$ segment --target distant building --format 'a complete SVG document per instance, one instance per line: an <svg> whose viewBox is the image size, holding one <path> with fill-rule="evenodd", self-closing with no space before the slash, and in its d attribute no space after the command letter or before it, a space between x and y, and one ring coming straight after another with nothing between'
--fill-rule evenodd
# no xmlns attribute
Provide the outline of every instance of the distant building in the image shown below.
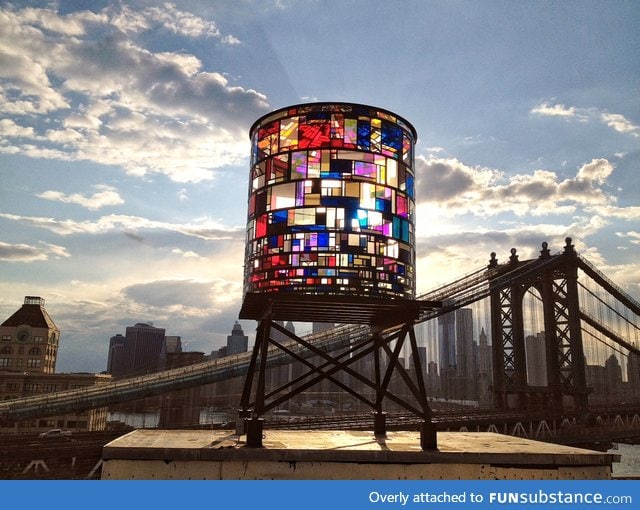
<svg viewBox="0 0 640 510"><path fill-rule="evenodd" d="M335 327L335 323L315 322L313 323L312 324L312 333L319 333L333 329Z"/></svg>
<svg viewBox="0 0 640 510"><path fill-rule="evenodd" d="M111 376L103 374L81 373L33 374L22 372L0 372L0 400L16 399L40 394L95 386L111 382ZM43 417L8 425L0 423L0 433L7 434L14 433L18 434L43 432L54 428L58 428L75 432L104 430L107 422L107 407L102 407L64 415Z"/></svg>
<svg viewBox="0 0 640 510"><path fill-rule="evenodd" d="M493 359L492 346L488 344L488 336L483 326L479 335L479 340L477 352L477 358L478 374L476 383L478 398L483 404L489 404L492 400L491 390L493 378Z"/></svg>
<svg viewBox="0 0 640 510"><path fill-rule="evenodd" d="M117 334L110 338L108 354L107 368L106 373L113 374L116 369L125 365L125 352L126 338L121 334Z"/></svg>
<svg viewBox="0 0 640 510"><path fill-rule="evenodd" d="M527 383L532 386L547 386L546 345L545 336L545 332L540 332L536 335L528 335L525 339L526 366L527 378Z"/></svg>
<svg viewBox="0 0 640 510"><path fill-rule="evenodd" d="M12 400L39 394L93 386L109 382L112 378L107 375L86 373L68 374L55 374L55 368L60 337L60 331L45 308L45 301L42 297L26 296L22 307L0 325L0 400ZM35 433L57 428L75 431L102 430L106 427L107 408L98 408L80 413L49 417L0 426L0 433Z"/></svg>
<svg viewBox="0 0 640 510"><path fill-rule="evenodd" d="M182 353L183 351L181 339L181 336L165 336L165 340L166 350L167 355L177 353Z"/></svg>
<svg viewBox="0 0 640 510"><path fill-rule="evenodd" d="M628 395L633 400L637 401L640 397L640 356L631 352L628 357L627 364Z"/></svg>
<svg viewBox="0 0 640 510"><path fill-rule="evenodd" d="M26 296L22 307L13 314L0 325L0 370L18 371L33 374L47 374L54 373L56 363L60 332L45 308L45 299L34 296Z"/></svg>
<svg viewBox="0 0 640 510"><path fill-rule="evenodd" d="M439 369L440 367L441 390L444 397L458 399L470 399L476 397L477 389L475 382L475 361L473 351L473 313L471 308L463 308L438 317Z"/></svg>
<svg viewBox="0 0 640 510"><path fill-rule="evenodd" d="M232 329L231 335L227 335L226 355L231 355L243 353L248 351L248 336L244 335L241 325L236 321Z"/></svg>
<svg viewBox="0 0 640 510"><path fill-rule="evenodd" d="M607 391L611 394L616 394L622 390L622 370L618 358L612 353L605 362L605 372Z"/></svg>
<svg viewBox="0 0 640 510"><path fill-rule="evenodd" d="M157 372L163 368L166 354L165 329L156 327L146 323L138 323L133 326L127 327L124 340L120 334L111 338L107 372L116 377L123 377Z"/></svg>

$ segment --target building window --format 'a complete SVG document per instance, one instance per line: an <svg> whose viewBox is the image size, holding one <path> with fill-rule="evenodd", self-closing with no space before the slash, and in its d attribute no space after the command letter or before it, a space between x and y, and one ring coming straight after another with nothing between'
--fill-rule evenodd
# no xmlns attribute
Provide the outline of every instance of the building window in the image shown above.
<svg viewBox="0 0 640 510"><path fill-rule="evenodd" d="M31 355L40 355L42 354L41 350L37 347L32 347L34 348L30 349L28 354Z"/></svg>
<svg viewBox="0 0 640 510"><path fill-rule="evenodd" d="M44 337L42 336L35 336L34 338L34 342L36 343L40 343L44 342Z"/></svg>
<svg viewBox="0 0 640 510"><path fill-rule="evenodd" d="M57 385L55 384L44 384L43 387L43 391L46 392L53 392L57 390Z"/></svg>
<svg viewBox="0 0 640 510"><path fill-rule="evenodd" d="M22 358L18 358L16 361L16 367L22 367L23 365L23 360Z"/></svg>
<svg viewBox="0 0 640 510"><path fill-rule="evenodd" d="M7 383L6 386L6 391L19 391L20 389L20 385L17 383Z"/></svg>
<svg viewBox="0 0 640 510"><path fill-rule="evenodd" d="M40 392L40 384L29 383L25 385L25 390L28 392Z"/></svg>
<svg viewBox="0 0 640 510"><path fill-rule="evenodd" d="M13 351L11 347L9 346L5 346L0 349L0 354L13 354Z"/></svg>
<svg viewBox="0 0 640 510"><path fill-rule="evenodd" d="M11 367L12 365L12 359L10 358L0 358L0 368L4 368Z"/></svg>
<svg viewBox="0 0 640 510"><path fill-rule="evenodd" d="M11 335L2 335L2 336L1 340L4 341L11 341Z"/></svg>
<svg viewBox="0 0 640 510"><path fill-rule="evenodd" d="M33 358L29 358L27 361L27 367L30 368L40 368L42 360L40 359Z"/></svg>

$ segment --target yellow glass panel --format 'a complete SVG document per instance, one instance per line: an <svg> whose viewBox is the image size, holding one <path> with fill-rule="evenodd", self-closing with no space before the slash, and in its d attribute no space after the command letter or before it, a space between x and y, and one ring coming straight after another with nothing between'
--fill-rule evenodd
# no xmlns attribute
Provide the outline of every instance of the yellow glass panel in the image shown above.
<svg viewBox="0 0 640 510"><path fill-rule="evenodd" d="M306 195L305 196L305 206L311 206L320 205L321 201L320 202L321 199L320 194L308 194Z"/></svg>
<svg viewBox="0 0 640 510"><path fill-rule="evenodd" d="M368 183L360 183L361 190L360 193L360 207L367 209L375 209L375 198L376 186L372 184Z"/></svg>
<svg viewBox="0 0 640 510"><path fill-rule="evenodd" d="M398 187L398 178L397 161L392 158L387 158L386 163L386 181L389 186Z"/></svg>
<svg viewBox="0 0 640 510"><path fill-rule="evenodd" d="M345 181L345 186L344 194L345 196L354 197L359 197L360 195L360 183L356 182Z"/></svg>
<svg viewBox="0 0 640 510"><path fill-rule="evenodd" d="M280 130L280 146L281 148L293 146L298 146L298 117L292 117L281 121Z"/></svg>

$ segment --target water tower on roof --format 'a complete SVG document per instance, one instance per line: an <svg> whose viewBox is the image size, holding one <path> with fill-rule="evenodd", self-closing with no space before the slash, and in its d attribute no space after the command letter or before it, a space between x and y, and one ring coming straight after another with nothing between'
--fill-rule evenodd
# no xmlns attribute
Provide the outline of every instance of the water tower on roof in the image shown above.
<svg viewBox="0 0 640 510"><path fill-rule="evenodd" d="M259 417L297 393L289 387L265 392L264 372L269 345L282 346L271 338L270 330L277 330L305 347L310 344L278 326L277 321L324 322L370 326L370 347L365 341L365 354L341 351L340 359L325 355L324 367L310 367L310 384L296 383L298 388L307 387L316 380L328 379L375 409L375 433L384 433L383 397L388 395L387 386L393 370L405 371L398 361L399 348L391 353L389 344L402 344L409 334L412 350L417 350L413 325L422 311L438 305L415 300L415 201L414 146L418 137L412 124L388 110L359 104L334 102L295 105L277 110L258 119L250 129L251 149L243 302L239 318L260 320L251 364L242 399L242 411L247 419L248 443L261 445L262 425ZM376 401L370 401L330 376L337 371L350 372L349 364L369 354L376 357L375 366L382 367L380 356L387 356L385 378L378 372L369 386L377 393ZM435 439L420 366L416 366L419 381L411 387L419 403L418 414L424 417L429 427L422 446L433 446ZM286 348L287 355L308 365L307 357ZM252 402L254 373L257 377L255 398ZM284 396L271 398L281 390L285 391Z"/></svg>
<svg viewBox="0 0 640 510"><path fill-rule="evenodd" d="M301 297L314 304L311 318L301 317L304 312L287 309L279 319L319 321L318 312L332 322L346 322L334 314L340 310L320 305L339 302L343 297L359 305L351 311L349 322L372 322L379 309L375 305L391 299L411 300L415 297L414 148L417 136L412 125L394 113L375 107L346 103L313 103L284 108L259 118L250 129L251 151L244 287L245 299L240 318L258 318L266 304L277 293L279 302L294 297L299 305ZM371 314L364 310L365 305L373 305Z"/></svg>

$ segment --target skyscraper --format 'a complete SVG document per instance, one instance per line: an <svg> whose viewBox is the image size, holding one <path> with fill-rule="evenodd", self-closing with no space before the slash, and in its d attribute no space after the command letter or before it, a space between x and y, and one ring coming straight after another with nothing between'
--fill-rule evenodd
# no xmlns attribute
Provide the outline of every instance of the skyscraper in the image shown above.
<svg viewBox="0 0 640 510"><path fill-rule="evenodd" d="M473 348L473 313L471 308L463 308L455 311L456 349L456 361L458 376L471 379L474 375Z"/></svg>
<svg viewBox="0 0 640 510"><path fill-rule="evenodd" d="M108 367L108 372L117 377L156 372L163 366L163 358L166 354L165 329L156 327L146 323L138 323L133 326L127 327L124 340L116 335L110 340L110 363Z"/></svg>
<svg viewBox="0 0 640 510"><path fill-rule="evenodd" d="M545 386L548 384L547 379L546 352L545 333L540 331L537 335L528 335L525 339L526 365L527 377L527 383L532 386Z"/></svg>
<svg viewBox="0 0 640 510"><path fill-rule="evenodd" d="M233 355L243 353L248 351L248 336L244 335L241 325L236 321L232 329L231 335L227 335L226 356Z"/></svg>
<svg viewBox="0 0 640 510"><path fill-rule="evenodd" d="M473 311L466 307L444 315L438 318L438 334L440 367L441 387L444 396L450 398L473 398L476 392L473 381L475 369L475 364L473 356Z"/></svg>

